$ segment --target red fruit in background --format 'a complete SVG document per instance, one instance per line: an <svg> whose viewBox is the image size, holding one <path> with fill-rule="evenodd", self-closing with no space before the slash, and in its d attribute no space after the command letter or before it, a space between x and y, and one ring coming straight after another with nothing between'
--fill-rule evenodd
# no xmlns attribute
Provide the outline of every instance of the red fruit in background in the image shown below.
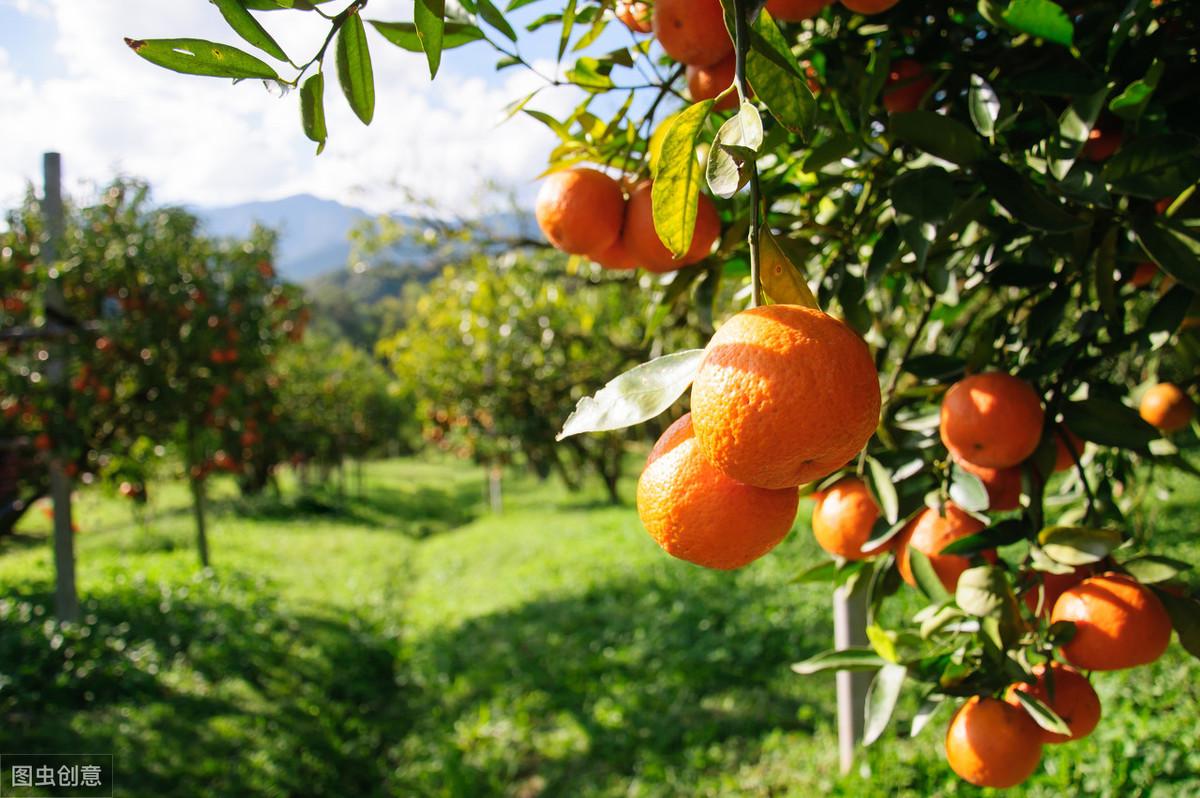
<svg viewBox="0 0 1200 798"><path fill-rule="evenodd" d="M1081 156L1093 162L1103 162L1112 156L1120 147L1123 141L1123 133L1118 123L1114 118L1102 123L1098 123L1090 132L1087 140L1082 147Z"/></svg>
<svg viewBox="0 0 1200 798"><path fill-rule="evenodd" d="M901 59L892 63L882 97L884 107L890 113L901 113L917 110L922 99L934 82L921 63L913 59Z"/></svg>
<svg viewBox="0 0 1200 798"><path fill-rule="evenodd" d="M1064 426L1058 426L1053 432L1056 449L1056 455L1054 467L1054 472L1061 472L1074 467L1076 457L1082 457L1085 449L1086 443L1080 438ZM1070 450L1067 445L1069 441Z"/></svg>
<svg viewBox="0 0 1200 798"><path fill-rule="evenodd" d="M98 351L105 352L112 348L112 341L106 337L98 337L95 343L95 346Z"/></svg>
<svg viewBox="0 0 1200 798"><path fill-rule="evenodd" d="M689 65L686 70L686 75L689 93L694 102L715 98L733 84L735 77L735 55L731 54L714 65L704 67ZM739 102L736 92L732 92L713 106L713 111L726 111L737 107Z"/></svg>
<svg viewBox="0 0 1200 798"><path fill-rule="evenodd" d="M830 4L833 0L767 0L766 9L775 20L787 22L804 20L814 17Z"/></svg>
<svg viewBox="0 0 1200 798"><path fill-rule="evenodd" d="M53 444L51 437L45 432L39 434L35 437L34 444L37 449L41 451L48 451L52 448Z"/></svg>
<svg viewBox="0 0 1200 798"><path fill-rule="evenodd" d="M615 16L631 30L637 33L649 33L653 30L652 11L648 4L644 2L632 2L628 0L618 0L615 7Z"/></svg>
<svg viewBox="0 0 1200 798"><path fill-rule="evenodd" d="M257 267L258 271L261 276L266 279L272 279L275 275L275 271L271 263L265 260L258 262Z"/></svg>
<svg viewBox="0 0 1200 798"><path fill-rule="evenodd" d="M957 464L964 470L978 477L985 487L988 497L990 511L1010 511L1019 507L1022 487L1021 471L1020 467L990 468L974 465L964 460L956 459Z"/></svg>
<svg viewBox="0 0 1200 798"><path fill-rule="evenodd" d="M1052 662L1048 665L1037 665L1032 672L1038 681L1033 685L1023 682L1015 684L1009 688L1006 697L1008 703L1023 710L1022 706L1014 693L1021 692L1036 698L1048 706L1066 723L1070 731L1068 735L1059 734L1037 727L1043 743L1059 744L1087 737L1095 729L1101 717L1102 710L1099 698L1088 679L1073 668L1056 662Z"/></svg>
<svg viewBox="0 0 1200 798"><path fill-rule="evenodd" d="M680 63L707 66L714 64L733 51L733 42L725 25L723 9L720 0L656 0L653 15L653 28L659 43L669 56Z"/></svg>
<svg viewBox="0 0 1200 798"><path fill-rule="evenodd" d="M1138 262L1127 282L1135 288L1142 288L1148 286L1159 273L1159 269L1156 263L1149 261Z"/></svg>
<svg viewBox="0 0 1200 798"><path fill-rule="evenodd" d="M1093 574L1093 568L1089 566L1080 566L1065 574L1057 574L1041 572L1036 572L1041 581L1041 588L1035 582L1022 596L1024 602L1031 612L1041 617L1049 617L1058 599L1064 592L1078 584Z"/></svg>

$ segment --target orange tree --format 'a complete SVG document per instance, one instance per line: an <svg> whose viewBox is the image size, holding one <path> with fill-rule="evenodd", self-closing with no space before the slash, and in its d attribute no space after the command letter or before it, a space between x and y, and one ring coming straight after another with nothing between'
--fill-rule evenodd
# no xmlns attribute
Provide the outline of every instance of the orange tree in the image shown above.
<svg viewBox="0 0 1200 798"><path fill-rule="evenodd" d="M821 538L839 555L804 576L842 582L867 595L871 647L826 653L795 668L873 670L865 741L881 735L906 684L923 698L913 732L950 699L967 698L949 726L946 751L954 771L977 785L1010 786L1036 770L1043 740L1076 736L1075 714L1055 689L1055 662L1087 670L1129 667L1161 655L1174 627L1184 648L1200 656L1200 604L1186 564L1154 555L1140 500L1163 467L1195 471L1196 293L1200 288L1199 125L1191 88L1200 28L1187 2L1007 0L921 4L911 1L661 0L642 4L572 1L542 4L525 30L554 29L565 66L546 85L574 84L583 99L564 119L536 112L533 94L513 103L559 135L537 210L552 244L609 268L665 273L654 335L685 322L673 300L688 296L706 317L733 315L704 350L676 352L633 369L581 404L562 432L566 435L625 427L666 411L694 380L691 422L672 427L655 448L638 494L642 520L670 553L717 567L740 565L770 547L779 491L811 490L819 498ZM515 1L502 13L488 0L417 2L412 22L372 22L387 42L424 52L434 73L445 48L482 40L503 54L498 67L527 66L513 22L530 3ZM178 71L297 83L305 133L324 142L322 50L289 78L239 49L172 40L129 43L140 56ZM345 96L367 123L375 101L360 1L324 16ZM236 32L268 53L278 47L247 9L295 5L266 1L217 3ZM928 605L912 619L887 610L905 581ZM607 26L629 28L619 46Z"/></svg>

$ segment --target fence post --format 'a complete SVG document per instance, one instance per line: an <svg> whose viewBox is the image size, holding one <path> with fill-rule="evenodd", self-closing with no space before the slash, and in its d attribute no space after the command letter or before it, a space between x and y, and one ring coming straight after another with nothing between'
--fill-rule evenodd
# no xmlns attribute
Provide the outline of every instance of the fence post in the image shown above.
<svg viewBox="0 0 1200 798"><path fill-rule="evenodd" d="M74 540L71 503L71 482L66 473L60 451L56 448L52 454L49 465L50 491L53 504L53 543L56 574L56 612L60 620L74 622L80 617L76 582ZM45 327L50 336L47 346L50 356L47 366L47 378L60 395L67 380L66 350L69 345L62 332L67 313L57 271L52 271L45 295L46 315ZM42 248L42 257L52 268L59 255L58 249L63 233L63 209L61 189L61 157L59 153L49 152L44 154L43 165L44 188L42 206L46 228L46 238Z"/></svg>
<svg viewBox="0 0 1200 798"><path fill-rule="evenodd" d="M872 675L866 672L838 671L836 677L840 769L843 774L848 773L852 768L857 747L862 738L864 722L866 693ZM848 593L845 585L836 589L834 595L834 626L835 648L839 650L849 647L867 645L866 626L866 599L865 580L854 580L854 588Z"/></svg>

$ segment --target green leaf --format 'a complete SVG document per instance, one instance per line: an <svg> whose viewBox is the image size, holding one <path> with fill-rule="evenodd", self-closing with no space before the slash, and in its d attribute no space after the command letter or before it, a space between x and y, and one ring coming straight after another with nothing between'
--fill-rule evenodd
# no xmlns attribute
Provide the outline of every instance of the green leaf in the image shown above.
<svg viewBox="0 0 1200 798"><path fill-rule="evenodd" d="M805 141L810 137L816 114L816 102L784 36L765 9L759 15L754 25L751 47L747 55L747 78L759 98L781 125Z"/></svg>
<svg viewBox="0 0 1200 798"><path fill-rule="evenodd" d="M373 117L375 99L372 66L364 27L361 19L357 13L352 13L344 22L338 36L336 51L336 59L339 81L345 96L352 110L364 124L369 125Z"/></svg>
<svg viewBox="0 0 1200 798"><path fill-rule="evenodd" d="M841 650L828 650L803 661L791 665L791 671L801 675L809 675L830 670L863 671L875 670L889 664L872 649L868 647L849 647Z"/></svg>
<svg viewBox="0 0 1200 798"><path fill-rule="evenodd" d="M966 361L959 357L931 353L912 357L901 366L905 371L924 380L933 380L944 381L962 374L965 369Z"/></svg>
<svg viewBox="0 0 1200 798"><path fill-rule="evenodd" d="M1131 83L1118 95L1111 100L1108 106L1110 111L1128 121L1135 121L1140 118L1156 89L1165 69L1164 63L1156 58L1143 78Z"/></svg>
<svg viewBox="0 0 1200 798"><path fill-rule="evenodd" d="M517 42L517 34L496 6L489 0L476 0L479 14L483 19L486 22L494 28L499 31L511 41Z"/></svg>
<svg viewBox="0 0 1200 798"><path fill-rule="evenodd" d="M280 46L257 20L249 13L243 0L212 0L231 28L248 43L262 50L278 60L287 61L287 56Z"/></svg>
<svg viewBox="0 0 1200 798"><path fill-rule="evenodd" d="M568 45L573 28L576 14L577 0L568 0L563 12L561 24L561 33L556 60L561 61Z"/></svg>
<svg viewBox="0 0 1200 798"><path fill-rule="evenodd" d="M1145 453L1151 441L1160 437L1158 431L1142 419L1136 411L1117 401L1101 398L1091 398L1086 400L1067 402L1063 408L1064 423L1081 438L1101 445L1117 447Z"/></svg>
<svg viewBox="0 0 1200 798"><path fill-rule="evenodd" d="M701 178L701 168L696 157L697 140L714 101L710 99L691 106L673 118L665 135L652 190L653 219L658 236L666 247L677 257L682 257L690 248L696 224Z"/></svg>
<svg viewBox="0 0 1200 798"><path fill-rule="evenodd" d="M1108 93L1109 88L1105 87L1092 94L1079 97L1060 114L1057 135L1050 145L1048 156L1050 173L1059 181L1063 181L1071 171L1076 159L1087 141Z"/></svg>
<svg viewBox="0 0 1200 798"><path fill-rule="evenodd" d="M1154 200L1178 194L1200 179L1200 139L1183 133L1165 133L1139 136L1123 143L1119 150L1105 163L1102 172L1103 178L1118 192L1131 194Z"/></svg>
<svg viewBox="0 0 1200 798"><path fill-rule="evenodd" d="M1059 716L1048 706L1027 692L1020 690L1013 690L1013 695L1015 695L1022 707L1041 728L1056 734L1069 736L1072 732L1063 719Z"/></svg>
<svg viewBox="0 0 1200 798"><path fill-rule="evenodd" d="M876 458L868 456L867 461L872 492L879 502L884 518L889 525L896 524L899 519L899 499L890 473Z"/></svg>
<svg viewBox="0 0 1200 798"><path fill-rule="evenodd" d="M882 735L891 719L907 674L907 668L901 665L890 663L880 668L867 690L865 701L865 712L863 738L863 746L869 746Z"/></svg>
<svg viewBox="0 0 1200 798"><path fill-rule="evenodd" d="M858 149L858 142L848 135L837 133L825 141L813 148L803 162L803 170L807 172L817 172L826 166L851 154Z"/></svg>
<svg viewBox="0 0 1200 798"><path fill-rule="evenodd" d="M414 23L421 46L426 55L431 79L435 77L440 66L441 56L444 46L445 22L445 0L414 0Z"/></svg>
<svg viewBox="0 0 1200 798"><path fill-rule="evenodd" d="M947 703L940 695L929 695L924 700L914 715L910 730L910 737L914 738L920 734L940 708Z"/></svg>
<svg viewBox="0 0 1200 798"><path fill-rule="evenodd" d="M1075 567L1060 563L1052 559L1038 546L1035 545L1030 547L1030 561L1033 569L1041 572L1062 575L1072 573Z"/></svg>
<svg viewBox="0 0 1200 798"><path fill-rule="evenodd" d="M383 22L371 20L370 24L389 42L409 52L423 52L422 43L415 24L406 22ZM442 51L455 48L484 39L483 32L476 26L468 23L446 22L443 29Z"/></svg>
<svg viewBox="0 0 1200 798"><path fill-rule="evenodd" d="M1013 0L1002 14L1004 21L1017 30L1068 47L1072 46L1074 29L1070 19L1062 8L1050 0Z"/></svg>
<svg viewBox="0 0 1200 798"><path fill-rule="evenodd" d="M1025 539L1030 531L1029 526L1022 519L1007 519L976 533L955 540L941 550L940 554L951 554L961 556L971 556L985 551L1012 544Z"/></svg>
<svg viewBox="0 0 1200 798"><path fill-rule="evenodd" d="M987 565L967 569L962 573L956 586L955 601L962 610L977 617L1000 617L1006 608L1014 606L1015 598L1003 570L995 566Z"/></svg>
<svg viewBox="0 0 1200 798"><path fill-rule="evenodd" d="M892 115L889 126L892 134L898 139L946 161L961 165L974 163L985 155L985 148L979 136L959 122L937 113L929 111L913 111Z"/></svg>
<svg viewBox="0 0 1200 798"><path fill-rule="evenodd" d="M802 572L791 581L795 583L833 582L837 584L842 584L865 565L865 561L840 561L830 560L812 567Z"/></svg>
<svg viewBox="0 0 1200 798"><path fill-rule="evenodd" d="M956 463L952 467L949 494L951 499L966 511L973 512L983 512L989 508L990 502L986 487L979 477L967 471Z"/></svg>
<svg viewBox="0 0 1200 798"><path fill-rule="evenodd" d="M1160 588L1152 587L1154 592L1162 602L1170 617L1179 639L1180 645L1194 657L1200 660L1200 601L1192 597L1181 597Z"/></svg>
<svg viewBox="0 0 1200 798"><path fill-rule="evenodd" d="M1181 227L1159 216L1152 219L1142 219L1134 223L1134 232L1141 247L1163 270L1194 292L1200 292L1200 242Z"/></svg>
<svg viewBox="0 0 1200 798"><path fill-rule="evenodd" d="M1190 570L1192 566L1188 563L1162 556L1154 555L1144 555L1121 563L1121 567L1142 584L1155 584L1171 580L1180 574Z"/></svg>
<svg viewBox="0 0 1200 798"><path fill-rule="evenodd" d="M763 143L763 132L762 121L756 107L748 101L743 101L738 112L721 126L710 150L706 171L706 178L710 189L717 197L730 198L748 182L757 152Z"/></svg>
<svg viewBox="0 0 1200 798"><path fill-rule="evenodd" d="M1106 557L1124 541L1120 532L1114 530L1069 526L1050 526L1038 532L1038 541L1044 553L1054 560L1065 565L1075 566L1086 565L1098 562Z"/></svg>
<svg viewBox="0 0 1200 798"><path fill-rule="evenodd" d="M306 136L318 144L317 155L322 152L326 144L327 136L323 99L324 89L324 83L323 74L318 72L306 79L301 88L300 97L303 129Z"/></svg>
<svg viewBox="0 0 1200 798"><path fill-rule="evenodd" d="M125 42L137 55L158 66L180 73L196 75L239 79L254 78L278 80L279 76L273 68L256 57L234 47L199 39L185 38L138 40L126 38Z"/></svg>
<svg viewBox="0 0 1200 798"><path fill-rule="evenodd" d="M581 433L621 429L643 422L660 414L670 407L689 387L703 357L704 349L693 349L663 356L637 366L613 379L593 396L581 399L557 436L557 441Z"/></svg>
<svg viewBox="0 0 1200 798"><path fill-rule="evenodd" d="M883 230L873 246L867 270L868 278L871 283L875 284L886 274L889 267L899 254L902 237L899 228L893 223L889 223Z"/></svg>
<svg viewBox="0 0 1200 798"><path fill-rule="evenodd" d="M956 199L953 183L949 173L938 165L908 170L895 177L891 185L891 196L893 205L898 212L923 223L941 223L946 221L954 210Z"/></svg>
<svg viewBox="0 0 1200 798"><path fill-rule="evenodd" d="M968 95L968 102L969 110L972 121L980 135L990 139L995 134L995 127L1000 109L999 100L994 90L983 78L976 74L972 74L970 78L970 87Z"/></svg>
<svg viewBox="0 0 1200 798"><path fill-rule="evenodd" d="M975 167L990 193L1015 219L1031 227L1052 232L1064 232L1076 229L1083 225L1082 221L1069 213L1060 205L1035 188L1031 182L1010 167L998 161L982 161Z"/></svg>
<svg viewBox="0 0 1200 798"><path fill-rule="evenodd" d="M913 547L907 547L910 570L919 590L927 596L931 601L938 602L944 601L950 598L950 594L943 584L926 555Z"/></svg>

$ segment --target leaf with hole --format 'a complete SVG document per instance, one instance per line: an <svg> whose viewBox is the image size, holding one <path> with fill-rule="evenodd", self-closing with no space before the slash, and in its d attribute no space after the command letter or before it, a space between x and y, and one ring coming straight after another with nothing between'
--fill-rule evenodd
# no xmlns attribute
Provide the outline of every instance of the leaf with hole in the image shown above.
<svg viewBox="0 0 1200 798"><path fill-rule="evenodd" d="M255 78L276 80L280 77L273 68L256 57L234 47L201 39L185 38L138 40L126 38L125 42L137 55L158 66L184 74L239 79Z"/></svg>

